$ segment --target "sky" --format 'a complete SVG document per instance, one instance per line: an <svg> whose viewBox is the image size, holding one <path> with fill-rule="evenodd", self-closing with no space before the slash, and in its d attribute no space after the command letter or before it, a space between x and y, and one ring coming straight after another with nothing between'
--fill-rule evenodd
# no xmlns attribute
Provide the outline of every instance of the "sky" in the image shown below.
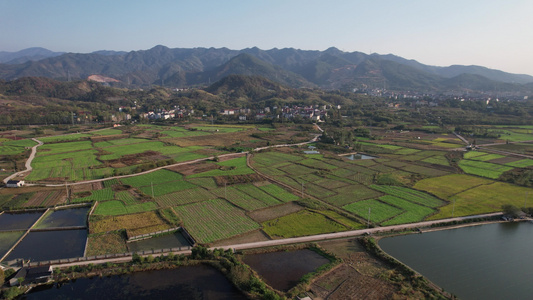
<svg viewBox="0 0 533 300"><path fill-rule="evenodd" d="M293 48L305 50L324 50L332 46L346 52L358 51L365 53L393 54L429 65L444 66L455 65L478 65L513 73L533 75L533 0L356 0L241 0L208 0L145 0L89 0L85 1L67 0L0 0L0 51L12 52L31 47L43 47L53 51L87 53L99 50L131 51L149 49L159 44L172 48L221 47L238 50L255 46L264 50L275 48Z"/></svg>

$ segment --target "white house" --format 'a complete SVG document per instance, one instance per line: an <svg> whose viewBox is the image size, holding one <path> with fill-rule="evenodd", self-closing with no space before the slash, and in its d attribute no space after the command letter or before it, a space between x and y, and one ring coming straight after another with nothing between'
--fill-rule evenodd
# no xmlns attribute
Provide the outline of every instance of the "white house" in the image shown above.
<svg viewBox="0 0 533 300"><path fill-rule="evenodd" d="M6 183L6 187L11 188L22 187L25 183L25 182L21 180L22 181L14 180L10 180Z"/></svg>

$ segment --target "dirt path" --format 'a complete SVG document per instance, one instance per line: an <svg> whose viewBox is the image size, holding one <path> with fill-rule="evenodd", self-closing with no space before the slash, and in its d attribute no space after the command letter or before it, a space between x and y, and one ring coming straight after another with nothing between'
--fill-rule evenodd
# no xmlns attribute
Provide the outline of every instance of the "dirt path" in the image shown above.
<svg viewBox="0 0 533 300"><path fill-rule="evenodd" d="M25 164L26 170L20 171L13 174L9 176L4 179L4 183L6 183L13 178L14 178L19 175L30 171L32 170L31 163L35 157L37 149L36 148L44 144L41 141L34 138L31 139L39 144L32 147L32 150L30 155L28 159Z"/></svg>

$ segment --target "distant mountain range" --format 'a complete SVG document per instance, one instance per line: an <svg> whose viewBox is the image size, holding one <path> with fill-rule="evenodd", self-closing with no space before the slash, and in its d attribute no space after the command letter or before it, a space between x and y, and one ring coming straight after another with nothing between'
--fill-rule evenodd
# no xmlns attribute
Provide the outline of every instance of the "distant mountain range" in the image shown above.
<svg viewBox="0 0 533 300"><path fill-rule="evenodd" d="M291 87L301 87L350 90L355 89L385 88L389 90L426 92L433 93L453 90L458 92L489 91L529 92L533 90L533 76L509 73L479 66L465 66L455 65L447 67L430 66L394 55L365 54L360 52L344 52L332 47L324 51L299 50L291 48L264 50L255 47L238 50L232 50L225 48L170 48L160 45L147 50L125 52L121 51L97 51L89 54L54 52L41 48L31 48L16 52L0 52L0 79L9 80L24 77L47 77L61 80L74 79L86 79L92 75L99 75L120 81L109 83L113 85L139 87L154 85L162 85L168 87L182 87L205 86L232 74L260 76Z"/></svg>

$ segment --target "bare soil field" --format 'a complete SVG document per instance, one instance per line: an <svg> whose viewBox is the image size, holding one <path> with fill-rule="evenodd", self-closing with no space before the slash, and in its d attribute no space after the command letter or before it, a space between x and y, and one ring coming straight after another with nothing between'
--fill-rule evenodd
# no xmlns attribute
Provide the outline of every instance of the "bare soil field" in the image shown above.
<svg viewBox="0 0 533 300"><path fill-rule="evenodd" d="M213 163L201 162L200 163L188 164L175 166L167 168L166 169L180 173L186 176L204 172L216 169L220 168L219 167L219 166Z"/></svg>

